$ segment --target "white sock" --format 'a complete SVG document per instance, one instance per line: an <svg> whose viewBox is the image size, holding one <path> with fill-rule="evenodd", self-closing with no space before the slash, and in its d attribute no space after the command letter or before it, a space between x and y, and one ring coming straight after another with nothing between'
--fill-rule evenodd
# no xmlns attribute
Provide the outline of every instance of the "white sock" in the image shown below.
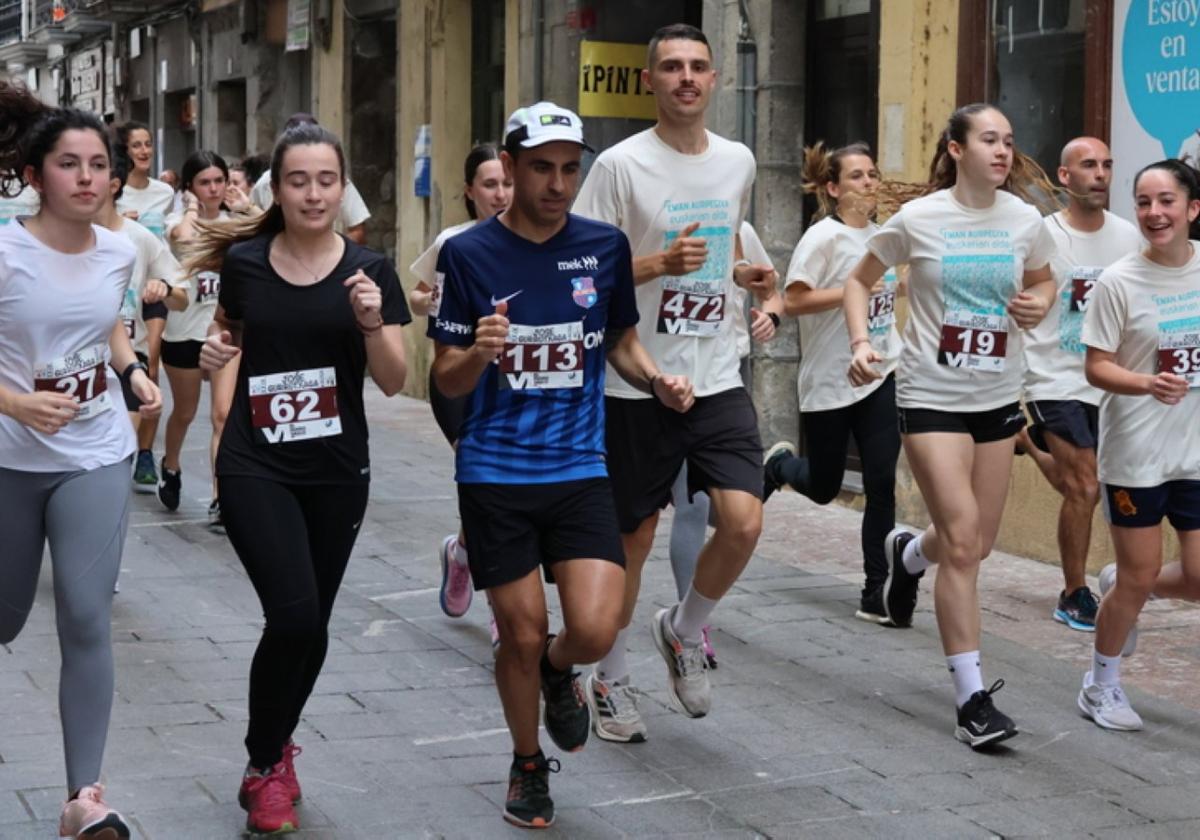
<svg viewBox="0 0 1200 840"><path fill-rule="evenodd" d="M700 595L692 584L675 610L671 623L672 629L678 638L688 646L694 646L701 643L703 627L709 622L709 618L719 601Z"/></svg>
<svg viewBox="0 0 1200 840"><path fill-rule="evenodd" d="M907 543L903 551L902 562L906 570L911 574L918 574L928 568L930 562L922 551L923 532Z"/></svg>
<svg viewBox="0 0 1200 840"><path fill-rule="evenodd" d="M946 656L947 666L952 675L956 694L956 706L960 708L967 702L974 693L984 690L981 668L979 650Z"/></svg>
<svg viewBox="0 0 1200 840"><path fill-rule="evenodd" d="M1120 672L1121 656L1105 656L1098 651L1094 650L1092 670L1093 683L1108 687L1115 687L1120 685Z"/></svg>
<svg viewBox="0 0 1200 840"><path fill-rule="evenodd" d="M608 653L595 665L595 674L601 680L607 683L623 681L629 681L629 670L626 654L626 642L629 628L625 627L619 630L613 645Z"/></svg>
<svg viewBox="0 0 1200 840"><path fill-rule="evenodd" d="M457 562L466 566L468 562L468 553L466 547L459 539L455 538L454 549L454 557Z"/></svg>

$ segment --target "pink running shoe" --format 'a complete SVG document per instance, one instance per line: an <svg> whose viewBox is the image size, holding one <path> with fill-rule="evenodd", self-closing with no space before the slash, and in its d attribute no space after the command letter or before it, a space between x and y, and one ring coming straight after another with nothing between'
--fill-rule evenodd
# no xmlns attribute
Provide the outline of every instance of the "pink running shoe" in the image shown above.
<svg viewBox="0 0 1200 840"><path fill-rule="evenodd" d="M465 559L459 560L459 544L456 535L449 535L443 541L440 552L443 578L440 593L440 603L442 611L449 617L458 618L464 615L469 609L472 599L472 584L469 568Z"/></svg>
<svg viewBox="0 0 1200 840"><path fill-rule="evenodd" d="M98 783L81 788L75 798L64 804L60 820L59 831L60 838L70 838L74 840L127 840L130 836L130 829L119 813L111 809L103 800L104 787Z"/></svg>
<svg viewBox="0 0 1200 840"><path fill-rule="evenodd" d="M256 772L246 774L243 778L238 797L239 804L248 812L247 829L253 834L282 834L297 831L300 826L291 797L287 770L283 760L262 774Z"/></svg>
<svg viewBox="0 0 1200 840"><path fill-rule="evenodd" d="M301 754L303 750L290 739L283 749L281 764L286 772L286 781L294 804L302 799L302 792L294 764L295 757Z"/></svg>
<svg viewBox="0 0 1200 840"><path fill-rule="evenodd" d="M710 625L705 625L702 629L702 647L710 670L717 670L717 661L714 647L710 638Z"/></svg>

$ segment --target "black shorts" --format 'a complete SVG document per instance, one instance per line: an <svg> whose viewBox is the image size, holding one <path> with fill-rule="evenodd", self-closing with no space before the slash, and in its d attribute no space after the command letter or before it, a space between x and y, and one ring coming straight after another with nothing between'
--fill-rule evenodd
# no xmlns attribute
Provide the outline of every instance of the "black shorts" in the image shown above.
<svg viewBox="0 0 1200 840"><path fill-rule="evenodd" d="M434 380L431 366L429 378L429 401L436 422L443 434L451 445L455 445L460 435L470 394L455 398L446 397L438 388Z"/></svg>
<svg viewBox="0 0 1200 840"><path fill-rule="evenodd" d="M682 415L651 399L643 400L605 397L607 461L622 533L633 533L643 521L670 503L672 484L686 461L689 499L697 492L712 489L741 490L761 499L763 490L762 448L755 408L746 390L741 387L697 399L690 410Z"/></svg>
<svg viewBox="0 0 1200 840"><path fill-rule="evenodd" d="M113 368L114 372L118 374L126 408L128 412L137 412L143 403L134 393L131 388L128 381L119 376L121 372ZM148 361L147 355L140 352L135 351L136 358L145 365Z"/></svg>
<svg viewBox="0 0 1200 840"><path fill-rule="evenodd" d="M162 341L160 359L163 364L171 367L185 369L198 369L200 352L203 345L202 341L189 340L174 342L176 341Z"/></svg>
<svg viewBox="0 0 1200 840"><path fill-rule="evenodd" d="M1050 432L1079 449L1096 449L1098 441L1098 407L1078 400L1039 400L1025 403L1033 422L1029 428L1030 438L1039 449L1049 452L1049 447L1045 441L1044 432Z"/></svg>
<svg viewBox="0 0 1200 840"><path fill-rule="evenodd" d="M475 590L482 590L520 579L542 565L547 582L553 582L551 567L556 562L573 559L603 559L624 567L625 561L609 481L603 477L556 483L508 485L504 484L466 483L458 485L460 515L468 549L469 565Z"/></svg>
<svg viewBox="0 0 1200 840"><path fill-rule="evenodd" d="M1130 488L1104 483L1102 487L1105 517L1112 526L1132 528L1158 526L1165 516L1173 527L1179 531L1200 530L1200 480L1173 480L1154 487L1144 488Z"/></svg>
<svg viewBox="0 0 1200 840"><path fill-rule="evenodd" d="M168 310L164 302L161 301L153 303L144 303L142 306L142 320L146 321L158 319L166 319L168 316Z"/></svg>
<svg viewBox="0 0 1200 840"><path fill-rule="evenodd" d="M1026 418L1018 402L983 412L951 412L921 408L897 408L900 434L915 434L933 432L944 432L969 434L975 443L987 443L1005 439L1015 435L1026 425Z"/></svg>

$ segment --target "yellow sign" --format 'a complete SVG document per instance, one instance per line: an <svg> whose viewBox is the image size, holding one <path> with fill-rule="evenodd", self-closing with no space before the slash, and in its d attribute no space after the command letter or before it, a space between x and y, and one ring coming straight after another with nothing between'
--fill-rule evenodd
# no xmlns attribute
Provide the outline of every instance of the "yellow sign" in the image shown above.
<svg viewBox="0 0 1200 840"><path fill-rule="evenodd" d="M579 115L585 117L616 117L654 120L657 116L653 94L643 85L641 71L645 65L647 46L643 44L633 44L584 40L580 45Z"/></svg>

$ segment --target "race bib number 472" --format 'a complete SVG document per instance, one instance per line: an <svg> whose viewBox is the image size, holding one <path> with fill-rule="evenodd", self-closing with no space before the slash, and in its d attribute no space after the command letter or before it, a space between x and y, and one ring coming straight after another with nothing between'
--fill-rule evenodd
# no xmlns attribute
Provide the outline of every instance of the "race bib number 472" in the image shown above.
<svg viewBox="0 0 1200 840"><path fill-rule="evenodd" d="M249 377L249 393L252 425L261 435L263 441L270 444L283 443L338 435L342 431L337 402L336 373L334 367L321 368Z"/></svg>
<svg viewBox="0 0 1200 840"><path fill-rule="evenodd" d="M504 350L498 359L500 371L499 388L512 390L581 388L584 381L584 330L581 320L559 324L533 326L510 324Z"/></svg>
<svg viewBox="0 0 1200 840"><path fill-rule="evenodd" d="M36 365L34 372L34 391L56 391L77 400L79 408L74 420L86 420L110 410L112 406L111 399L107 391L107 379L104 367L106 345L99 344L52 361Z"/></svg>

